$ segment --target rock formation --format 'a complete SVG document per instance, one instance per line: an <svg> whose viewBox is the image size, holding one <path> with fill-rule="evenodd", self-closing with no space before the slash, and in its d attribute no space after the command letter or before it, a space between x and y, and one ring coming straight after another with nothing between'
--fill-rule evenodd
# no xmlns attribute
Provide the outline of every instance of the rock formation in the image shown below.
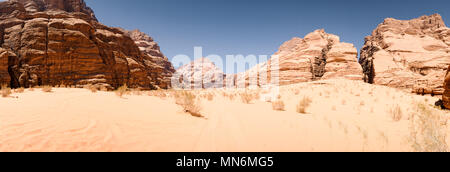
<svg viewBox="0 0 450 172"><path fill-rule="evenodd" d="M180 67L176 71L173 75L173 78L179 82L172 82L174 88L189 89L200 89L217 88L221 88L225 86L224 84L226 76L223 71L216 66L212 61L206 58L200 58L195 60L190 63Z"/></svg>
<svg viewBox="0 0 450 172"><path fill-rule="evenodd" d="M155 43L151 43L147 50L141 51L132 38L133 33L127 33L120 29L108 27L98 22L92 10L87 6L83 0L11 0L4 2L0 2L0 81L14 87L27 87L39 85L84 85L88 84L101 85L112 88L116 88L127 83L129 87L148 89L167 88L170 84L161 74L170 75L170 67L161 67L161 63L154 59L163 57ZM157 53L149 53L153 47Z"/></svg>
<svg viewBox="0 0 450 172"><path fill-rule="evenodd" d="M450 29L446 27L440 15L437 14L429 16L423 16L419 18L410 20L399 20L388 18L374 30L371 36L366 37L364 46L361 51L360 62L364 70L364 80L369 83L384 85L392 87L401 88L413 89L413 92L420 93L442 94L443 91L442 82L445 76L446 70L450 63Z"/></svg>
<svg viewBox="0 0 450 172"><path fill-rule="evenodd" d="M175 70L172 64L169 60L161 51L159 46L151 37L144 33L137 30L129 31L123 30L123 32L133 40L134 40L136 44L142 52L146 55L150 57L150 61L154 63L158 69L163 71L160 74L159 72L157 77L160 77L161 82L159 83L166 85L163 85L164 89L171 86L165 84L170 84L171 77Z"/></svg>
<svg viewBox="0 0 450 172"><path fill-rule="evenodd" d="M251 85L259 85L257 86L276 84L286 85L323 79L342 78L357 80L362 80L362 69L357 58L357 50L352 44L340 42L340 37L327 33L322 29L308 34L303 38L294 38L284 43L268 62L260 64L244 73L238 74L237 79L237 84L239 87Z"/></svg>
<svg viewBox="0 0 450 172"><path fill-rule="evenodd" d="M447 71L444 83L444 87L445 91L443 95L443 101L444 107L447 107L445 108L450 109L450 65Z"/></svg>

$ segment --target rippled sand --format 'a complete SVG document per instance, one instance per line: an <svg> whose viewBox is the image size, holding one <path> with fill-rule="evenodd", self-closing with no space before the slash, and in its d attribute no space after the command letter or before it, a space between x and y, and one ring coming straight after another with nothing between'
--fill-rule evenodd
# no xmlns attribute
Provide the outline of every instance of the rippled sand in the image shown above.
<svg viewBox="0 0 450 172"><path fill-rule="evenodd" d="M409 115L414 112L418 102L431 106L438 98L434 97L413 95L405 91L379 86L370 85L359 82L338 80L319 83L308 83L281 87L281 100L286 104L285 111L274 111L270 102L263 101L273 94L268 91L260 90L260 100L256 100L249 104L243 104L237 94L232 101L219 90L196 91L197 95L211 93L215 95L212 101L200 97L203 118L194 117L184 113L181 107L176 105L173 97L161 97L149 96L147 92L141 92L142 95L131 94L120 98L113 92L99 92L93 93L86 89L54 88L52 93L44 93L39 89L27 90L23 93L13 93L10 98L0 98L0 151L164 151L278 151L412 151L410 144ZM308 114L298 114L295 107L304 96L312 97L312 104L307 110ZM389 112L393 105L400 105L403 115L400 121L394 121ZM449 116L449 111L433 110L445 119ZM236 94L237 90L227 90L226 94ZM445 143L450 143L448 136ZM450 132L446 127L446 134Z"/></svg>

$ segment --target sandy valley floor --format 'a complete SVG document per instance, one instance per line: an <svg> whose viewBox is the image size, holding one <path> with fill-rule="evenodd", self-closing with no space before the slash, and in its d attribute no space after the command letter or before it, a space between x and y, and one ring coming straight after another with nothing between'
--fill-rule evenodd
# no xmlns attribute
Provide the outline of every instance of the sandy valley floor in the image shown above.
<svg viewBox="0 0 450 172"><path fill-rule="evenodd" d="M450 112L437 109L432 106L439 97L413 95L405 91L353 81L335 80L286 86L281 88L280 97L285 105L285 111L275 111L268 100L279 95L267 90L258 90L258 95L250 104L242 103L238 90L203 90L194 92L201 108L201 113L205 118L194 117L184 112L182 107L176 104L172 91L154 92L136 92L120 97L113 92L92 92L86 89L54 88L51 93L44 92L37 88L33 90L26 89L24 93L14 93L8 98L0 98L0 151L165 151L323 151L444 151L450 143L449 130L446 123L450 116ZM296 112L296 106L305 96L311 98L312 102L307 108L306 114ZM212 95L209 101L206 95Z"/></svg>

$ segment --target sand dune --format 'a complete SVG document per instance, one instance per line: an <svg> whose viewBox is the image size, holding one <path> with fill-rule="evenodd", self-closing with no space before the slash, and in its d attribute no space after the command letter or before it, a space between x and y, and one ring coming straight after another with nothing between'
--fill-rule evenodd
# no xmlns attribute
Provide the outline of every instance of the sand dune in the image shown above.
<svg viewBox="0 0 450 172"><path fill-rule="evenodd" d="M182 108L175 103L170 91L160 92L170 96L149 96L147 92L140 92L141 95L133 94L120 98L113 92L92 92L86 89L54 88L52 93L44 93L40 89L28 90L23 93L15 93L8 98L0 98L0 151L152 151L161 152L184 151L205 151L209 152L222 151L259 151L418 151L412 147L411 132L412 121L410 115L417 112L417 104L423 104L435 114L441 117L439 127L446 135L450 132L446 123L450 112L436 109L431 105L439 98L414 95L405 91L379 86L370 85L355 81L333 80L319 83L308 83L286 86L280 89L281 100L286 104L285 111L274 111L270 102L264 101L271 92L263 90L258 91L262 100L255 100L248 104L242 103L237 90L209 90L195 91L202 107L201 114L206 118L197 118L184 113ZM296 105L305 96L309 96L312 100L311 106L307 108L307 114L296 113ZM390 112L395 104L400 107L402 118L398 121L393 119ZM202 97L207 94L214 94L212 101ZM447 136L441 144L450 144L450 140ZM232 94L234 99L229 99Z"/></svg>

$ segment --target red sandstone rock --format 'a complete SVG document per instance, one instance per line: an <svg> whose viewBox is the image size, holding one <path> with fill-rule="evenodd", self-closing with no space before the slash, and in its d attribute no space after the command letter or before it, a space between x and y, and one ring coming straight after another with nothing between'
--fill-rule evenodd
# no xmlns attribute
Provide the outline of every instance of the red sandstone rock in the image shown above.
<svg viewBox="0 0 450 172"><path fill-rule="evenodd" d="M317 30L305 36L305 38L294 38L284 43L268 62L260 64L246 72L237 75L237 85L240 87L251 85L256 85L260 86L265 85L278 84L285 85L324 79L343 78L355 80L362 80L362 69L357 60L357 50L352 44L340 42L340 37L327 33L323 30Z"/></svg>
<svg viewBox="0 0 450 172"><path fill-rule="evenodd" d="M361 51L361 55L360 62L363 67L366 82L393 87L413 89L413 92L424 93L443 94L442 82L445 76L447 68L450 63L450 29L446 27L440 15L436 14L429 16L423 16L419 18L410 20L399 20L388 18L373 31L372 36L367 37L364 46Z"/></svg>
<svg viewBox="0 0 450 172"><path fill-rule="evenodd" d="M84 85L88 84L99 85L116 88L125 84L133 88L139 87L146 89L167 88L171 84L162 78L161 73L167 76L172 73L160 67L151 55L141 51L132 38L126 33L120 29L105 26L98 22L92 10L81 0L11 0L0 3L0 46L0 81L8 84L13 87L28 87L38 85Z"/></svg>

